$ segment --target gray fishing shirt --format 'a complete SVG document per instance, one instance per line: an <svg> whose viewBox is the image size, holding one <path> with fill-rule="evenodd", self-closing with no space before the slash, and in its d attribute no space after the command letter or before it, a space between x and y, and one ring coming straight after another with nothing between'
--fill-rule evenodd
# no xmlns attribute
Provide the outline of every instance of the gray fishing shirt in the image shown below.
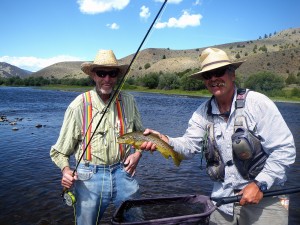
<svg viewBox="0 0 300 225"><path fill-rule="evenodd" d="M289 166L295 161L296 151L293 136L277 107L268 97L258 92L250 91L247 96L243 114L246 118L249 129L262 138L261 144L264 150L269 156L263 169L255 179L259 181L264 181L268 184L268 189L275 186L282 186L286 180L286 173ZM174 150L182 154L187 158L191 158L197 153L202 152L202 142L206 132L206 128L207 124L213 121L207 117L207 100L195 111L189 121L187 130L182 137L173 138L169 137L169 144L174 147ZM237 93L236 90L233 102L230 115L227 121L222 116L213 116L214 132L217 145L222 158L225 163L233 159L232 152L232 142L231 137L234 131L234 123L236 111L235 104ZM225 167L225 177L224 182L214 182L212 193L212 197L222 197L233 196L235 190L244 188L250 181L243 179L234 165ZM233 215L233 204L226 204L219 207L219 209L228 214ZM212 114L221 114L214 99L211 102Z"/></svg>

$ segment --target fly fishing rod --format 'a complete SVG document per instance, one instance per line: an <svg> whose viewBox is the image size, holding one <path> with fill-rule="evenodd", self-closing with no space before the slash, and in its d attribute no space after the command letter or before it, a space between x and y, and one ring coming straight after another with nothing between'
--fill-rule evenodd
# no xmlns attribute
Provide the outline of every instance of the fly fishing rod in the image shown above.
<svg viewBox="0 0 300 225"><path fill-rule="evenodd" d="M118 96L124 83L125 83L127 75L128 74L130 70L132 65L136 59L139 52L144 43L158 18L166 4L168 0L165 0L153 21L142 41L132 59L126 71L124 76L121 79L117 87L105 108L103 109L102 114L102 115L95 128L95 131L96 131L99 126L101 123L106 113L111 105L115 100ZM62 193L61 195L64 199L65 203L70 206L72 206L76 201L75 196L66 188L64 188ZM78 161L72 174L73 178L74 177L78 167L90 143L95 133L95 132L93 132L84 149ZM86 136L85 134L84 139Z"/></svg>

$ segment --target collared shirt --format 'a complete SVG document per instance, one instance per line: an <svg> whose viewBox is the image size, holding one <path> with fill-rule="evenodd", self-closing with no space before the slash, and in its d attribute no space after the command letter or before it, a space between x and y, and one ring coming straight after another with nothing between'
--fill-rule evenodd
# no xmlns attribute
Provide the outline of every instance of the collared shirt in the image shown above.
<svg viewBox="0 0 300 225"><path fill-rule="evenodd" d="M277 185L282 185L286 180L286 169L295 161L296 151L294 141L292 134L275 104L266 96L258 92L250 91L247 96L243 114L246 118L249 129L262 138L261 144L264 150L269 156L263 169L256 177L255 179L259 181L264 181L268 184L268 188ZM202 143L206 130L207 123L211 123L207 115L207 102L204 102L193 114L189 122L188 127L183 137L173 138L169 138L170 145L174 147L175 150L189 158L202 151ZM236 111L234 103L237 95L236 90L233 102L230 115L226 122L222 116L213 116L214 130L214 134L219 151L224 162L228 162L229 160L233 160L232 153L232 142L231 137L234 131L234 123ZM236 167L233 165L225 167L225 177L224 182L214 182L212 193L212 197L225 197L234 195L234 190L244 188L249 182L240 175ZM224 204L218 208L228 214L233 214L233 204ZM213 115L220 113L215 100L211 102Z"/></svg>
<svg viewBox="0 0 300 225"><path fill-rule="evenodd" d="M98 165L110 165L119 162L121 159L117 137L119 136L120 122L117 113L116 104L112 103L103 118L96 131L95 129L99 121L103 114L103 110L106 106L95 90L91 90L92 110L92 133L93 137L90 142L92 149L92 158L91 163ZM71 103L66 110L60 133L56 144L51 147L50 154L51 158L58 167L62 169L67 166L69 166L69 159L71 155L75 155L76 160L78 160L82 154L82 142L84 135L82 132L83 108L83 102L82 95L78 95ZM121 100L123 104L125 112L125 120L126 128L125 132L130 132L136 130L143 130L143 128L139 112L133 96L125 92L121 92ZM130 146L126 144L126 155L128 155L130 151Z"/></svg>

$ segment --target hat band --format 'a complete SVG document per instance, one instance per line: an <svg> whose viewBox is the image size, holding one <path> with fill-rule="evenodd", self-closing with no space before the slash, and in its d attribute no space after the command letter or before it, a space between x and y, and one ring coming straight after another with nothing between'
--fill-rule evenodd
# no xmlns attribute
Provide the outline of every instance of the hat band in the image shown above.
<svg viewBox="0 0 300 225"><path fill-rule="evenodd" d="M206 67L214 64L226 62L232 63L228 60L219 60L221 61L217 61L206 64L202 67L202 70Z"/></svg>

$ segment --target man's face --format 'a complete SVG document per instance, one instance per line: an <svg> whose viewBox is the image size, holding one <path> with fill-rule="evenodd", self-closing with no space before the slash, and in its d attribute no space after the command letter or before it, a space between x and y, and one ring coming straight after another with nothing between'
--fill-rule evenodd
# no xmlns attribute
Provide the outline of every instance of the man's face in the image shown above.
<svg viewBox="0 0 300 225"><path fill-rule="evenodd" d="M233 70L228 69L228 67L223 67L213 70L209 71L203 74L204 82L208 90L216 97L223 97L227 95L225 94L230 94L230 98L233 90L234 90L234 86L235 74Z"/></svg>
<svg viewBox="0 0 300 225"><path fill-rule="evenodd" d="M119 71L116 69L103 69L99 70L96 70L94 71L92 79L95 81L97 90L101 93L104 94L111 94L117 82Z"/></svg>

